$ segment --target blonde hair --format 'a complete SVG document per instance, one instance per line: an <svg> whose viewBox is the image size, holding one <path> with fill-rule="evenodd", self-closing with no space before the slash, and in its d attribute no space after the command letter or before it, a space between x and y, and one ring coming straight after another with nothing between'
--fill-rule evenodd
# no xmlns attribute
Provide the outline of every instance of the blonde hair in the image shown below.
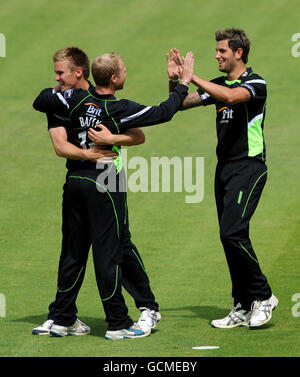
<svg viewBox="0 0 300 377"><path fill-rule="evenodd" d="M70 46L63 49L59 50L53 55L53 59L54 63L58 61L60 61L67 60L70 68L73 72L77 67L81 67L83 71L83 77L87 80L89 76L90 70L90 64L88 56L80 49L77 47Z"/></svg>
<svg viewBox="0 0 300 377"><path fill-rule="evenodd" d="M96 85L105 87L109 86L111 77L114 75L118 75L120 71L120 60L122 60L121 55L114 53L107 53L97 57L94 61L92 65L92 74Z"/></svg>

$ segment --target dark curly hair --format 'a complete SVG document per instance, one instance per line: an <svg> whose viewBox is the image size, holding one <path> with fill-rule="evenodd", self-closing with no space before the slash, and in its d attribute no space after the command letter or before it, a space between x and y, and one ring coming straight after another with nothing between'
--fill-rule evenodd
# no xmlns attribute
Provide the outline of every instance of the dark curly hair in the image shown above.
<svg viewBox="0 0 300 377"><path fill-rule="evenodd" d="M250 41L248 37L245 32L241 29L233 28L227 28L229 29L221 30L217 30L215 34L216 39L217 43L219 41L228 39L228 44L231 49L235 52L239 48L243 49L242 59L245 64L248 62L248 56L250 49Z"/></svg>

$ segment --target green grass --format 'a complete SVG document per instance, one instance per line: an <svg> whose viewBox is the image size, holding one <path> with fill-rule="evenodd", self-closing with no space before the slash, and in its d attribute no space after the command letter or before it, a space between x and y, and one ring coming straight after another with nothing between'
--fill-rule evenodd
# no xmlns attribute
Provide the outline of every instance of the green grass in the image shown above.
<svg viewBox="0 0 300 377"><path fill-rule="evenodd" d="M292 296L300 290L299 259L300 209L298 78L300 58L293 58L291 36L299 30L300 3L296 0L276 1L219 1L205 3L194 0L102 1L29 1L3 0L1 4L0 30L6 37L6 58L0 58L1 114L0 154L1 158L0 213L0 292L6 296L6 317L0 319L0 356L138 356L193 357L271 356L275 357L300 356L300 317L292 317ZM55 84L51 56L58 49L70 44L77 45L86 51L91 59L104 52L116 51L122 54L127 65L128 77L125 89L117 95L150 105L159 103L168 96L165 54L171 47L178 47L184 53L191 49L195 54L196 74L209 80L219 74L214 58L215 50L214 33L216 29L233 25L245 28L252 41L249 65L267 80L269 94L265 127L269 176L262 198L251 225L251 237L262 268L279 300L279 306L269 324L258 331L241 328L230 330L212 329L209 324L212 319L226 315L232 302L230 293L231 287L227 265L219 239L213 188L216 137L214 108L195 109L177 114L169 124L144 129L146 140L145 145L128 148L128 158L138 155L149 159L155 156L205 156L205 199L199 204L185 204L185 193L128 193L128 202L133 239L142 254L153 290L160 305L162 321L150 337L133 341L107 342L103 337L106 327L103 311L96 287L93 266L90 257L84 282L78 298L79 318L92 327L91 336L58 338L31 336L31 329L45 321L48 306L55 296L57 272L61 238L61 197L65 174L64 160L56 157L52 149L44 117L32 109L32 101L41 89ZM139 316L132 299L126 294L129 310L134 320ZM220 350L194 351L192 346L219 345Z"/></svg>

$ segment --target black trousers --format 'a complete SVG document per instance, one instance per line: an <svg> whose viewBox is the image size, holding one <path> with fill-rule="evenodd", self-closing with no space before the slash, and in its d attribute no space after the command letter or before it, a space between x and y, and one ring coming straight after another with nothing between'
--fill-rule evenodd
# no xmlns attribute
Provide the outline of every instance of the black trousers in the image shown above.
<svg viewBox="0 0 300 377"><path fill-rule="evenodd" d="M63 200L62 248L59 265L58 278L58 287L55 301L50 305L48 318L54 320L56 324L66 326L72 324L76 319L76 299L83 281L89 250L92 245L94 266L98 288L108 324L108 330L116 330L130 327L133 322L128 315L128 310L121 291L121 286L124 278L130 293L135 295L137 305L142 306L148 304L157 311L158 307L149 286L149 281L140 256L136 248L131 241L128 223L126 196L120 189L124 184L125 175L123 171L117 176L115 190L106 190L98 182L99 170L85 171L87 170L69 173L64 187ZM109 169L111 177L116 174L112 164L108 164L105 169Z"/></svg>
<svg viewBox="0 0 300 377"><path fill-rule="evenodd" d="M127 213L127 218L125 226L124 235L122 244L123 248L123 258L121 263L122 277L122 285L133 298L137 308L144 307L157 311L159 310L159 306L155 299L155 297L150 287L150 282L142 259L136 246L131 242L131 235L129 227L128 211Z"/></svg>
<svg viewBox="0 0 300 377"><path fill-rule="evenodd" d="M232 296L234 299L234 305L240 302L244 309L249 310L253 301L258 300L260 301L268 299L272 293L266 278L261 271L257 257L253 249L249 236L249 225L258 203L267 178L267 168L264 162L254 159L246 159L244 160L235 161L224 163L218 163L215 176L215 195L220 231L220 236L224 249L230 273L232 284Z"/></svg>

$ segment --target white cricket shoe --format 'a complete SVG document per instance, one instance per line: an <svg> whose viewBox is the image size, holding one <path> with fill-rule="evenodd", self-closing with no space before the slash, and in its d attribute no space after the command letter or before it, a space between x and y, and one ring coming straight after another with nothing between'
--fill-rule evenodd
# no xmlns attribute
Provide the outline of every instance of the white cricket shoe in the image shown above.
<svg viewBox="0 0 300 377"><path fill-rule="evenodd" d="M50 334L50 330L54 322L53 320L47 320L40 326L33 329L32 332L33 335L46 335Z"/></svg>
<svg viewBox="0 0 300 377"><path fill-rule="evenodd" d="M137 338L141 338L150 335L151 331L152 330L144 331L135 323L130 327L131 328L118 330L113 331L107 330L105 336L106 339L114 340L118 339Z"/></svg>
<svg viewBox="0 0 300 377"><path fill-rule="evenodd" d="M232 328L240 326L244 326L248 327L251 315L251 311L247 311L243 309L242 308L240 303L238 303L235 307L231 308L231 312L225 318L214 320L211 323L212 326L216 328Z"/></svg>
<svg viewBox="0 0 300 377"><path fill-rule="evenodd" d="M262 301L255 301L253 302L251 307L252 313L250 320L250 327L258 327L266 323L271 319L272 315L272 311L275 310L278 305L278 300L272 293L272 295L269 299Z"/></svg>
<svg viewBox="0 0 300 377"><path fill-rule="evenodd" d="M156 327L157 323L161 320L161 314L158 312L154 310L150 310L149 308L144 307L140 307L141 313L140 317L137 323L138 326L144 331L151 331L151 329Z"/></svg>
<svg viewBox="0 0 300 377"><path fill-rule="evenodd" d="M50 334L57 337L61 337L69 335L86 335L90 334L91 330L91 328L90 327L86 325L78 319L76 319L76 320L72 325L68 326L62 326L54 324L52 326L50 330Z"/></svg>

